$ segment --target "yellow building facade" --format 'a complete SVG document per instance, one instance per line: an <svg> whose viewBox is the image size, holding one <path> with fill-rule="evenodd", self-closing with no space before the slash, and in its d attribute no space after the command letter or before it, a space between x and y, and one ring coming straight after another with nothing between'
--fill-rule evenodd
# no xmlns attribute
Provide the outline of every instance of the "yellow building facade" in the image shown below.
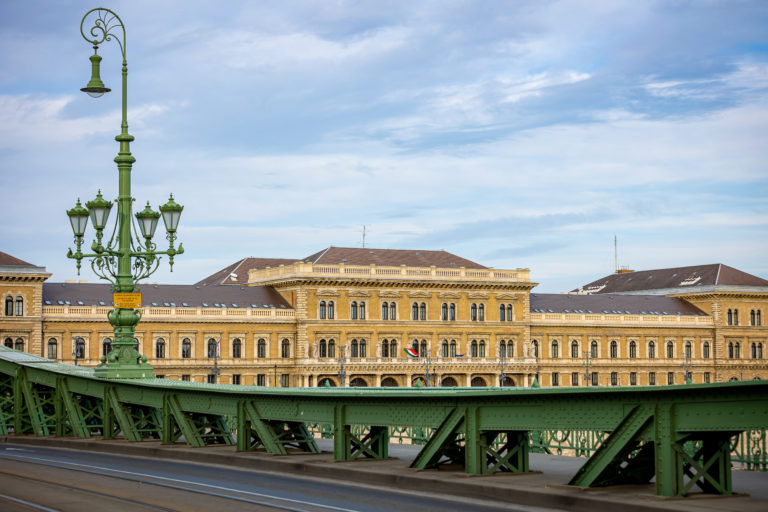
<svg viewBox="0 0 768 512"><path fill-rule="evenodd" d="M486 267L443 251L406 251L332 247L301 260L246 258L193 285L142 285L143 316L135 334L140 352L148 356L157 376L194 381L273 386L347 385L372 387L421 385L466 386L531 386L536 379L541 386L609 386L660 385L750 379L768 377L766 354L768 331L761 319L768 306L768 281L730 268L688 267L612 275L567 294L537 294L528 269L500 270ZM28 352L72 364L95 366L110 349L112 331L106 317L111 299L108 284L49 283L46 271L0 252L0 295L6 308L0 320L0 340Z"/></svg>

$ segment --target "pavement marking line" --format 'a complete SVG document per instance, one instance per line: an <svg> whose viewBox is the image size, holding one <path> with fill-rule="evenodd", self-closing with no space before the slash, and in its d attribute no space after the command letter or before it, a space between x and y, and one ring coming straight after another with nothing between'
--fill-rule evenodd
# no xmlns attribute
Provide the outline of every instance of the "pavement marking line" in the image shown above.
<svg viewBox="0 0 768 512"><path fill-rule="evenodd" d="M6 499L6 500L15 502L32 508L46 512L61 512L57 509L53 509L40 505L23 500L11 496L0 494L0 498Z"/></svg>
<svg viewBox="0 0 768 512"><path fill-rule="evenodd" d="M342 512L360 512L354 509L343 508L329 505L271 495L250 491L224 487L205 483L176 479L155 475L133 472L105 467L71 462L54 458L36 457L15 454L9 455L4 455L0 454L0 458L7 458L21 460L34 460L46 462L53 462L73 466L124 474L133 476L157 479L181 484L194 485L228 492L232 492L293 503L312 506Z"/></svg>

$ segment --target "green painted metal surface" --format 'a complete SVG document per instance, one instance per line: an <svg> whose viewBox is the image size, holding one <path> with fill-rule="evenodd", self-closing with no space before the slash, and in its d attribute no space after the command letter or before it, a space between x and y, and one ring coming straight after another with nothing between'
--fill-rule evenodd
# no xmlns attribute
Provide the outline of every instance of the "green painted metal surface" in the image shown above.
<svg viewBox="0 0 768 512"><path fill-rule="evenodd" d="M467 473L481 475L502 471L527 472L531 432L605 431L600 446L571 481L572 485L595 486L649 482L654 476L659 495L682 496L697 488L706 493L731 494L729 454L735 438L740 432L765 430L768 425L768 383L760 381L636 388L311 388L266 388L231 385L211 385L161 379L104 380L95 376L92 369L65 365L0 347L0 389L4 393L0 416L3 432L54 435L121 437L131 441L157 438L167 443L185 442L193 446L237 443L238 451L264 449L270 453L287 454L289 450L318 451L309 426L329 425L325 432L334 438L334 457L341 462L359 457L386 458L391 434L424 436L426 443L412 465L423 470L448 462L461 464Z"/></svg>

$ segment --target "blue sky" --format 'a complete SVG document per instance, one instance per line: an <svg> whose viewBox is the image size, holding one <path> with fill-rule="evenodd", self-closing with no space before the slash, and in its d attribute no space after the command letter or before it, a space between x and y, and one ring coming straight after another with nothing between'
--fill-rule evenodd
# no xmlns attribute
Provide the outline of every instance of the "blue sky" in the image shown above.
<svg viewBox="0 0 768 512"><path fill-rule="evenodd" d="M569 290L613 271L613 236L619 236L619 263L635 270L721 262L768 279L768 1L419 1L155 2L131 0L105 3L122 17L128 31L129 131L134 137L133 193L139 205L164 203L170 191L185 206L179 234L187 253L178 258L172 274L164 264L152 280L167 283L192 283L245 256L303 257L330 245L359 247L366 224L368 247L444 250L496 268L529 268L542 293ZM95 101L78 90L88 81L90 47L79 35L79 22L89 5L74 1L6 0L0 4L0 193L4 207L0 250L47 268L55 281L76 278L74 263L64 257L73 239L65 213L78 198L91 199L100 187L108 198L117 195L114 136L119 132L119 48L114 42L101 45L102 77L113 92Z"/></svg>

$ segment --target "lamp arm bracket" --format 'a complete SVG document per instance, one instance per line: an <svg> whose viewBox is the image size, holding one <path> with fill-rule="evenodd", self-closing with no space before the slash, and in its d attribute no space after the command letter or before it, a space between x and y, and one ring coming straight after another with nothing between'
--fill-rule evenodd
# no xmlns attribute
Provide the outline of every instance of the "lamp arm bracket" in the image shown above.
<svg viewBox="0 0 768 512"><path fill-rule="evenodd" d="M82 37L88 42L95 46L99 45L105 41L110 41L114 38L120 48L124 64L126 61L126 34L124 24L117 14L109 9L103 8L94 8L87 12L81 21L80 29ZM86 20L93 12L95 19L87 35L84 29L86 25ZM118 30L122 30L122 35Z"/></svg>

